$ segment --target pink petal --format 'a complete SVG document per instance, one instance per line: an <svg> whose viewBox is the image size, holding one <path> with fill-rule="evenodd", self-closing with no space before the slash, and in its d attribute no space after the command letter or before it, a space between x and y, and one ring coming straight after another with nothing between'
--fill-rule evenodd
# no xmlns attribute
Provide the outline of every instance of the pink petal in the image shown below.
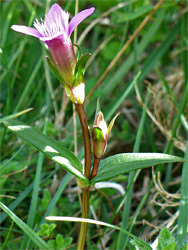
<svg viewBox="0 0 188 250"><path fill-rule="evenodd" d="M60 31L55 34L55 35L47 37L48 36L44 37L40 37L40 40L44 42L50 41L54 39L60 37L58 36L62 36L62 32Z"/></svg>
<svg viewBox="0 0 188 250"><path fill-rule="evenodd" d="M84 10L80 12L72 18L69 24L69 28L68 35L70 36L73 31L83 20L89 16L94 12L95 8L92 7L92 8Z"/></svg>
<svg viewBox="0 0 188 250"><path fill-rule="evenodd" d="M12 25L11 28L12 29L15 31L26 34L32 36L39 38L42 36L36 29L29 27L21 25Z"/></svg>
<svg viewBox="0 0 188 250"><path fill-rule="evenodd" d="M62 16L62 11L63 11L59 5L57 4L53 4L45 17L45 22L47 18L48 19L55 22L56 21L55 16L55 15L58 16Z"/></svg>
<svg viewBox="0 0 188 250"><path fill-rule="evenodd" d="M68 32L68 27L69 13L68 13L63 10L62 9L58 4L53 4L50 9L46 16L45 17L45 22L49 29L50 29L51 24L52 22L57 23L58 18L60 21L60 23L63 28L65 32Z"/></svg>

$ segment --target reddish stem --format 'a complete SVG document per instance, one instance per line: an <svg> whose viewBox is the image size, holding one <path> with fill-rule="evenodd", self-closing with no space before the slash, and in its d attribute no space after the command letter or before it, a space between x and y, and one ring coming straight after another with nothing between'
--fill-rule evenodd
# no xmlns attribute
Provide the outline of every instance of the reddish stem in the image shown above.
<svg viewBox="0 0 188 250"><path fill-rule="evenodd" d="M94 162L92 171L91 175L90 180L94 178L95 177L97 173L100 160L101 159L95 158L94 157Z"/></svg>
<svg viewBox="0 0 188 250"><path fill-rule="evenodd" d="M84 174L89 180L90 176L91 160L91 144L90 137L89 128L86 115L85 112L83 104L77 104L75 105L77 110L80 121L81 126L83 135L84 144L85 158Z"/></svg>

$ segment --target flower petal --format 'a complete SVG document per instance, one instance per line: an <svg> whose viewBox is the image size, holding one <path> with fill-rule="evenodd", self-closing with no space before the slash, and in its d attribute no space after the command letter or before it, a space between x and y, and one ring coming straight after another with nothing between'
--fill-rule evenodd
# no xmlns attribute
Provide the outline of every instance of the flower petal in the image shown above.
<svg viewBox="0 0 188 250"><path fill-rule="evenodd" d="M42 36L36 29L29 27L21 25L12 25L11 28L12 29L15 31L26 34L32 36L39 38Z"/></svg>
<svg viewBox="0 0 188 250"><path fill-rule="evenodd" d="M55 34L56 35L51 36L47 37L49 36L41 37L40 36L40 40L44 42L50 41L61 36L63 36L62 31L61 33L60 31Z"/></svg>
<svg viewBox="0 0 188 250"><path fill-rule="evenodd" d="M69 26L68 35L70 36L73 31L83 20L89 16L94 12L95 8L92 7L92 8L84 10L80 12L72 18L69 24Z"/></svg>
<svg viewBox="0 0 188 250"><path fill-rule="evenodd" d="M57 26L55 27L59 30L57 31L64 30L68 35L68 27L69 13L65 12L58 4L53 4L50 9L46 16L45 17L45 22L49 30L50 29L54 29L53 24L54 22Z"/></svg>

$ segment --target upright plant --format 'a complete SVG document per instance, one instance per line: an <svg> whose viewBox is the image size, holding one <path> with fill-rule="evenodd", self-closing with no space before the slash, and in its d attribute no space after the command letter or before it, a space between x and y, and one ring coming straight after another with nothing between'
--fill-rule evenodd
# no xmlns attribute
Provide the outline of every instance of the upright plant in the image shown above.
<svg viewBox="0 0 188 250"><path fill-rule="evenodd" d="M68 97L75 106L77 111L81 126L84 144L84 167L72 152L61 146L58 142L51 139L32 128L20 122L11 120L5 123L8 128L13 131L24 140L32 145L42 152L48 157L62 166L77 178L79 186L82 191L82 218L88 218L89 208L89 199L90 193L96 183L105 180L107 180L123 173L127 173L131 171L148 167L161 163L182 161L182 158L164 154L140 153L128 153L118 154L101 160L105 152L110 133L117 115L113 118L108 127L104 119L103 113L101 112L98 103L96 114L92 128L90 129L84 107L85 95L85 81L84 76L86 63L89 58L90 54L86 54L77 58L74 49L70 36L79 23L89 16L94 12L94 8L84 10L79 13L69 22L69 13L65 12L58 4L53 4L46 16L44 20L34 22L34 28L14 24L11 28L16 31L38 38L42 42L46 44L48 56L46 58L49 66L54 75L58 78L64 89ZM87 224L84 220L81 224L78 246L79 250L84 249L87 231ZM145 244L139 241L138 244Z"/></svg>

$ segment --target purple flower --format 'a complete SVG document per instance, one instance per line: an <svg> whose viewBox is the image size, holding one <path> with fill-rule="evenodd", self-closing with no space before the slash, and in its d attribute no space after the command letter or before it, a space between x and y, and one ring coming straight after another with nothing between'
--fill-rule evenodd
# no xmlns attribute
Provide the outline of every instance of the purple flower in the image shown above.
<svg viewBox="0 0 188 250"><path fill-rule="evenodd" d="M37 19L33 24L35 28L28 27L20 25L14 25L10 27L15 31L36 37L40 39L41 41L46 43L49 49L51 57L55 67L63 78L64 82L68 87L73 88L75 68L77 61L70 37L75 28L86 18L94 12L94 8L87 9L80 12L72 18L72 19L69 23L69 13L65 12L58 4L53 4L45 17L45 20L40 19L40 23Z"/></svg>

